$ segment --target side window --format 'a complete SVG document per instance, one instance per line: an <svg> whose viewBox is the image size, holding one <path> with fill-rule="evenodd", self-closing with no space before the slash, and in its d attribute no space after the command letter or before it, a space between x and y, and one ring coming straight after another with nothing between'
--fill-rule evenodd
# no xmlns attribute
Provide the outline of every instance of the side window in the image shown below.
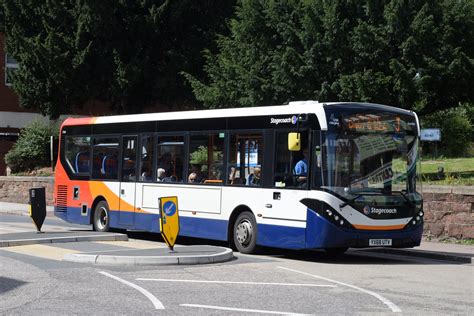
<svg viewBox="0 0 474 316"><path fill-rule="evenodd" d="M184 154L184 136L170 136L158 136L157 147L157 172L156 177L158 182L183 182L184 174L184 163L185 159Z"/></svg>
<svg viewBox="0 0 474 316"><path fill-rule="evenodd" d="M153 171L154 146L153 141L154 139L152 135L143 135L141 136L140 167L140 181L145 182L154 182Z"/></svg>
<svg viewBox="0 0 474 316"><path fill-rule="evenodd" d="M230 135L229 156L228 163L229 175L227 180L227 184L234 185L261 186L262 182L261 175L263 163L263 152L264 146L262 133L239 133Z"/></svg>
<svg viewBox="0 0 474 316"><path fill-rule="evenodd" d="M189 149L190 147L190 153L188 173L188 183L222 184L224 179L224 172L223 167L224 159L225 137L225 132L218 132L216 133L191 135Z"/></svg>
<svg viewBox="0 0 474 316"><path fill-rule="evenodd" d="M65 143L65 159L67 164L67 168L75 175L89 175L90 169L90 151L91 137L81 136L66 136Z"/></svg>
<svg viewBox="0 0 474 316"><path fill-rule="evenodd" d="M92 178L96 179L117 180L118 178L118 164L119 142L119 137L95 137L93 140L93 147L92 170Z"/></svg>
<svg viewBox="0 0 474 316"><path fill-rule="evenodd" d="M122 182L136 182L136 175L137 159L136 155L137 149L137 136L124 136L122 144L122 156L123 154L122 163Z"/></svg>
<svg viewBox="0 0 474 316"><path fill-rule="evenodd" d="M310 164L309 163L310 159L309 152L308 131L298 131L301 135L301 151L288 151L288 131L283 132L277 132L276 136L275 145L276 158L275 159L274 180L273 182L275 187L308 188L308 180Z"/></svg>

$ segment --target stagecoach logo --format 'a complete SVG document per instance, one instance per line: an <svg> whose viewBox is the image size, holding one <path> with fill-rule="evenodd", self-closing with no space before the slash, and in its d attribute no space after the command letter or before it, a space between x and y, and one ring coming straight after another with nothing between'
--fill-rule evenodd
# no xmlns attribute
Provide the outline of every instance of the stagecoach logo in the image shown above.
<svg viewBox="0 0 474 316"><path fill-rule="evenodd" d="M276 125L284 123L290 123L294 125L297 123L298 119L298 118L295 114L294 116L286 118L271 118L270 123Z"/></svg>
<svg viewBox="0 0 474 316"><path fill-rule="evenodd" d="M369 215L370 213L370 207L369 206L365 206L363 209L364 214Z"/></svg>
<svg viewBox="0 0 474 316"><path fill-rule="evenodd" d="M398 212L396 208L379 208L367 206L366 205L363 209L364 214L368 215L373 214L381 215L382 214L395 214Z"/></svg>
<svg viewBox="0 0 474 316"><path fill-rule="evenodd" d="M335 117L334 114L331 114L329 120L329 125L337 126L337 128L340 124L338 118Z"/></svg>

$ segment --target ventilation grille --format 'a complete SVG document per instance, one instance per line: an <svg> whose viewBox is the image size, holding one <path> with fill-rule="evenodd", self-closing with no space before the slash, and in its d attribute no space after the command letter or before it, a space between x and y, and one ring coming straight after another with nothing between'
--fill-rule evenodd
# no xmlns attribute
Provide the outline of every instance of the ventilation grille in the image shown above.
<svg viewBox="0 0 474 316"><path fill-rule="evenodd" d="M57 211L63 211L63 212L67 211L67 193L68 189L66 185L58 185L57 188Z"/></svg>

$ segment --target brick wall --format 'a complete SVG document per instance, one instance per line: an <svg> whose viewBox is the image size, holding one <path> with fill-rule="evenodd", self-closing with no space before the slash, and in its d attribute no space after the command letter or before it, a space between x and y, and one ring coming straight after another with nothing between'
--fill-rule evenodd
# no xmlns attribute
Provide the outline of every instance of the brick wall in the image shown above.
<svg viewBox="0 0 474 316"><path fill-rule="evenodd" d="M425 220L424 230L426 235L438 238L450 237L461 239L474 238L474 187L424 186L423 189ZM0 177L0 201L4 202L23 203L28 203L28 189L35 187L46 187L47 204L51 206L53 201L54 177Z"/></svg>
<svg viewBox="0 0 474 316"><path fill-rule="evenodd" d="M455 186L451 187L447 186L424 186L423 191L425 219L424 231L425 235L437 238L451 237L459 239L474 239L474 187L464 186Z"/></svg>
<svg viewBox="0 0 474 316"><path fill-rule="evenodd" d="M54 177L8 177L0 176L0 201L4 202L19 203L28 203L29 197L29 189L36 187L46 187L46 199L48 206L53 204Z"/></svg>

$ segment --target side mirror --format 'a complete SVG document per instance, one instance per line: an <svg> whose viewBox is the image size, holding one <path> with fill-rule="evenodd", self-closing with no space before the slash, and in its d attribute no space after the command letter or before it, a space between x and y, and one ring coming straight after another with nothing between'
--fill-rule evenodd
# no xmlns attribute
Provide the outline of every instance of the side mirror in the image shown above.
<svg viewBox="0 0 474 316"><path fill-rule="evenodd" d="M290 132L288 135L288 150L291 151L300 151L301 147L301 137L300 133Z"/></svg>

